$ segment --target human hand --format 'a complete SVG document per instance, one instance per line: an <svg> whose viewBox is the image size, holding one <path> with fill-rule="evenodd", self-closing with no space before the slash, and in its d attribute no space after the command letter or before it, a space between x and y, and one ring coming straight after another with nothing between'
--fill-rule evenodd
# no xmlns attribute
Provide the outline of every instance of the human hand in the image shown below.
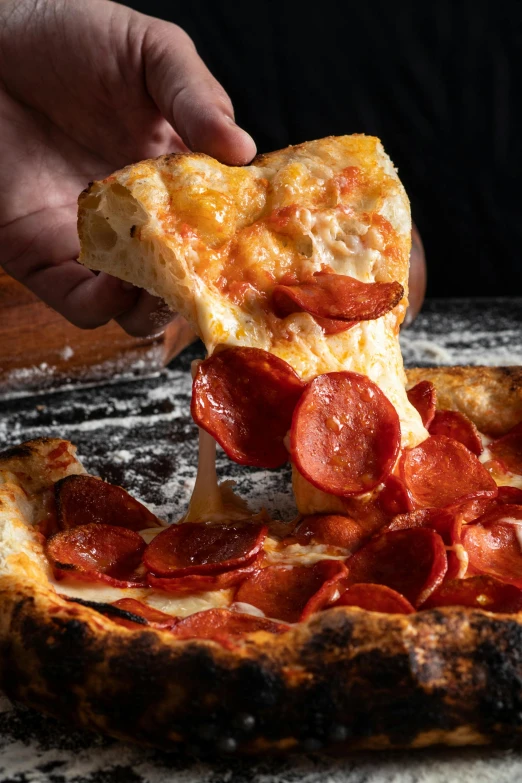
<svg viewBox="0 0 522 783"><path fill-rule="evenodd" d="M134 161L174 151L203 151L228 164L245 164L256 154L253 139L234 123L231 100L200 59L189 36L176 26L138 13L106 0L0 0L0 262L6 271L78 327L94 328L115 318L126 331L139 337L158 331L173 316L157 298L104 273L97 275L75 262L79 249L76 225L77 196L89 180L104 178L111 172Z"/></svg>

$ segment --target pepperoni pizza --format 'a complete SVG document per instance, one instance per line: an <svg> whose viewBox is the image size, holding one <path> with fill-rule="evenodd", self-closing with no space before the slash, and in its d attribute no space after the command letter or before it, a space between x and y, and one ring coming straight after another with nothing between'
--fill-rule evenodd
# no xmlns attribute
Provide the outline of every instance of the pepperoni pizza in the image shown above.
<svg viewBox="0 0 522 783"><path fill-rule="evenodd" d="M393 167L377 139L355 136L319 140L260 157L249 168L226 167L203 155L174 155L134 165L92 186L80 197L79 225L83 264L116 274L161 296L188 319L205 342L208 357L194 366L191 414L200 429L200 461L193 496L184 518L170 527L122 489L85 474L71 443L55 439L30 442L0 454L2 682L10 694L36 707L116 735L169 748L179 743L248 752L338 746L342 749L515 741L521 734L522 552L522 377L517 369L455 368L404 373L397 334L406 309L410 223L408 201ZM297 513L292 522L271 519L263 509L252 510L217 479L214 459L217 442L236 463L272 470L291 460Z"/></svg>

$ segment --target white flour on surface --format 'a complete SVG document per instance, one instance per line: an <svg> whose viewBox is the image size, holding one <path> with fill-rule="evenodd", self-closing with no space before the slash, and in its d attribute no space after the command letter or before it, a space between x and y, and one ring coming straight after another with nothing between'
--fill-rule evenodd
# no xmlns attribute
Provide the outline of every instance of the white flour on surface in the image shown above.
<svg viewBox="0 0 522 783"><path fill-rule="evenodd" d="M319 756L299 756L254 762L228 759L211 763L201 763L74 730L25 708L12 708L6 699L0 702L0 781L23 783L231 783L519 783L522 779L522 753L483 748L443 749L410 752L358 754L342 761ZM161 517L174 521L184 513L193 485L197 466L196 429L190 418L190 361L195 355L192 348L169 369L150 378L65 389L37 396L14 395L0 402L0 447L37 437L63 437L75 442L86 469L124 487L145 501ZM443 305L430 304L411 329L400 334L406 362L408 366L445 364L522 364L522 340L518 302L511 300L510 310L505 303L493 299L489 306L455 301ZM290 470L263 471L236 466L218 449L218 469L220 480L235 479L238 493L256 510L265 505L274 516L289 519L296 513L290 493Z"/></svg>

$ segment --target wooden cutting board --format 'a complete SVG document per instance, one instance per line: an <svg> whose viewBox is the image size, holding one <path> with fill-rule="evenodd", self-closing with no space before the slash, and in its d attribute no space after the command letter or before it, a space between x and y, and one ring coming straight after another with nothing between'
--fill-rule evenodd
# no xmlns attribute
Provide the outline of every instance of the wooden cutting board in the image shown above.
<svg viewBox="0 0 522 783"><path fill-rule="evenodd" d="M0 270L0 394L7 392L35 392L70 383L87 383L148 374L158 370L195 337L184 320L179 318L170 325L164 337L143 339L130 337L114 322L94 330L81 330L68 323L63 317L45 305L23 286Z"/></svg>

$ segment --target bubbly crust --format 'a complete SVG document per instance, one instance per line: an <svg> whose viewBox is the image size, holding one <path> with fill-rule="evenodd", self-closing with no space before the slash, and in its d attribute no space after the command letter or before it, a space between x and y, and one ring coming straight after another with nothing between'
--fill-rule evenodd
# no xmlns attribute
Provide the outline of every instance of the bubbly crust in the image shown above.
<svg viewBox="0 0 522 783"><path fill-rule="evenodd" d="M510 367L489 367L485 366L465 367L425 368L410 369L406 371L409 389L423 379L432 381L437 389L437 408L458 410L474 421L481 432L495 438L506 432L522 420L522 368L514 366Z"/></svg>
<svg viewBox="0 0 522 783"><path fill-rule="evenodd" d="M9 696L38 709L90 729L168 749L184 744L194 751L256 753L327 748L342 752L362 748L388 748L497 743L519 745L522 734L522 617L458 608L422 611L410 616L388 615L344 607L324 611L279 637L261 632L249 635L232 651L208 640L178 641L164 631L132 631L115 624L104 614L115 611L106 605L87 606L58 596L49 584L38 535L31 526L45 510L42 499L52 482L66 474L83 471L70 444L55 439L27 443L0 454L0 547L5 556L0 562L0 683ZM474 383L477 410L487 410L493 380L498 411L520 399L522 371L483 368L480 383L478 368L445 368L408 373L411 384L427 377L435 383L441 400L446 400L456 376Z"/></svg>

